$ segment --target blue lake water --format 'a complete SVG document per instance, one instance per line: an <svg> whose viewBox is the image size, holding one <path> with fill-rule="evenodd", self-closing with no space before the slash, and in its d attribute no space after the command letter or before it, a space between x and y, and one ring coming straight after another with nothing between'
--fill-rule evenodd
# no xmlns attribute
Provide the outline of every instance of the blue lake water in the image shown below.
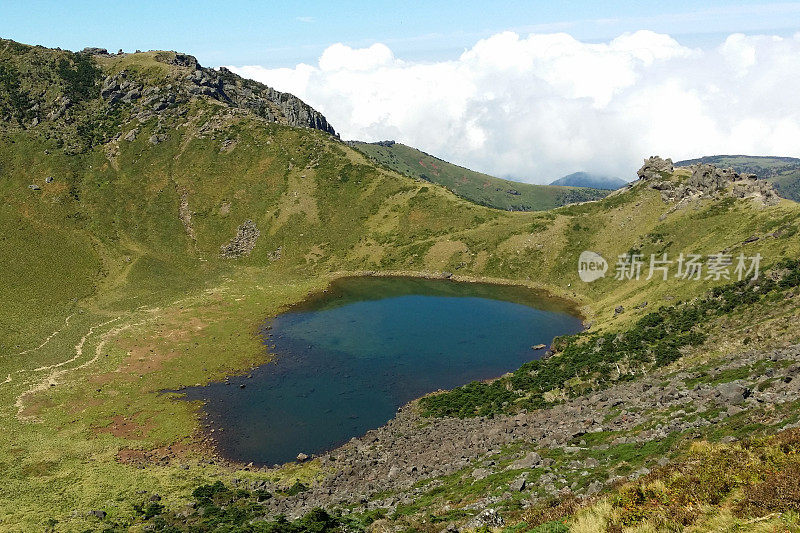
<svg viewBox="0 0 800 533"><path fill-rule="evenodd" d="M265 322L262 336L274 359L246 376L231 377L227 382L181 390L187 400L204 400L208 422L216 429L214 437L219 451L229 459L262 465L292 461L300 451L309 454L326 451L387 422L401 405L432 391L451 388L473 381L498 376L544 354L531 348L537 344L549 344L554 336L579 332L582 324L567 306L525 288L433 280L367 277L338 280L325 291Z"/></svg>

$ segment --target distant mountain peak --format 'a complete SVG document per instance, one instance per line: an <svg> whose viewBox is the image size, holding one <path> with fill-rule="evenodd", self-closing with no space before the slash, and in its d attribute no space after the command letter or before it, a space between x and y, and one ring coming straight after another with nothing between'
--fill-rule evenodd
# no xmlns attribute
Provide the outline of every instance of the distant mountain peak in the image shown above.
<svg viewBox="0 0 800 533"><path fill-rule="evenodd" d="M615 190L624 186L628 183L620 178L580 171L569 174L551 182L550 185L562 186L585 187L607 190Z"/></svg>

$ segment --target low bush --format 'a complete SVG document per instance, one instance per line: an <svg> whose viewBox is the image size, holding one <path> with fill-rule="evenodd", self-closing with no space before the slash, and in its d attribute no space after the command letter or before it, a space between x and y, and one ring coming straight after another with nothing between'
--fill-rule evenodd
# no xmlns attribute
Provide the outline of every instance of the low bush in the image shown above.
<svg viewBox="0 0 800 533"><path fill-rule="evenodd" d="M763 517L773 513L800 512L800 458L795 454L800 441L800 429L785 431L768 438L757 438L734 444L722 445L698 444L674 464L656 470L637 481L623 486L610 498L613 508L612 521L608 530L617 531L647 523L660 527L678 529L695 524L703 515L703 509L727 507L732 509L736 517L744 520Z"/></svg>

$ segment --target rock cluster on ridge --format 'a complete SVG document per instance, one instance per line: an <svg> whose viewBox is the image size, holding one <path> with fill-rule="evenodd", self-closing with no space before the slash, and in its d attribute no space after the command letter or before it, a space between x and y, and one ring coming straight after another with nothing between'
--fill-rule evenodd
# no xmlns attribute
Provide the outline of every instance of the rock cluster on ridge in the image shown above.
<svg viewBox="0 0 800 533"><path fill-rule="evenodd" d="M692 172L687 180L672 180L674 169L672 159L663 159L657 155L644 160L643 166L638 170L639 183L644 183L651 188L661 191L662 200L667 203L676 203L678 208L693 200L730 197L735 198L751 198L763 205L775 205L781 200L770 182L758 179L754 174L740 174L730 168L722 169L710 164L700 163L686 167Z"/></svg>
<svg viewBox="0 0 800 533"><path fill-rule="evenodd" d="M652 156L646 159L645 160L643 165L637 172L638 177L642 180L650 180L663 178L672 173L674 169L672 160L670 158L664 159L658 156Z"/></svg>
<svg viewBox="0 0 800 533"><path fill-rule="evenodd" d="M289 93L284 93L254 81L243 78L222 67L218 70L202 67L193 56L171 52L160 52L154 57L159 61L176 67L177 76L173 83L162 86L145 84L126 70L104 77L100 96L110 104L118 102L134 105L140 113L151 114L189 100L193 97L205 96L227 106L250 111L270 121L284 123L291 126L312 128L335 134L334 130L323 115Z"/></svg>
<svg viewBox="0 0 800 533"><path fill-rule="evenodd" d="M5 91L9 97L0 101L0 131L27 130L53 140L69 154L112 141L117 127L133 118L143 124L152 118L158 119L158 135L175 126L175 120L185 117L192 107L186 104L203 102L217 108L220 116L249 114L267 121L294 127L317 129L333 135L337 134L324 116L295 96L239 76L225 68L214 69L202 67L194 56L170 51L159 51L111 54L101 48L88 48L78 52L27 45L0 38L0 46L5 54L0 68L10 84ZM164 142L169 136L152 138L153 145Z"/></svg>

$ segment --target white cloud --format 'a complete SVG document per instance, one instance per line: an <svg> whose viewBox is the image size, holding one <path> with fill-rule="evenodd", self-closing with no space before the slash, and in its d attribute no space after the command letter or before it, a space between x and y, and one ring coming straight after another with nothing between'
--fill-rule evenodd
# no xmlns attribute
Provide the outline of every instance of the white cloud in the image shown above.
<svg viewBox="0 0 800 533"><path fill-rule="evenodd" d="M381 67L390 66L394 61L393 53L385 44L377 43L367 48L359 49L354 49L341 43L337 43L327 48L319 59L319 67L322 71L329 72L346 70L347 71L373 71Z"/></svg>
<svg viewBox="0 0 800 533"><path fill-rule="evenodd" d="M384 43L357 50L339 43L326 48L317 65L300 64L293 68L269 69L259 66L230 67L232 71L297 95L325 114L345 139L373 140L394 139L479 171L541 183L579 169L631 177L645 155L660 154L678 159L721 153L800 156L800 33L789 38L732 34L719 46L709 50L689 49L667 35L639 30L603 43L583 43L564 33L520 35L507 31L479 41L455 60L431 63L402 61Z"/></svg>

